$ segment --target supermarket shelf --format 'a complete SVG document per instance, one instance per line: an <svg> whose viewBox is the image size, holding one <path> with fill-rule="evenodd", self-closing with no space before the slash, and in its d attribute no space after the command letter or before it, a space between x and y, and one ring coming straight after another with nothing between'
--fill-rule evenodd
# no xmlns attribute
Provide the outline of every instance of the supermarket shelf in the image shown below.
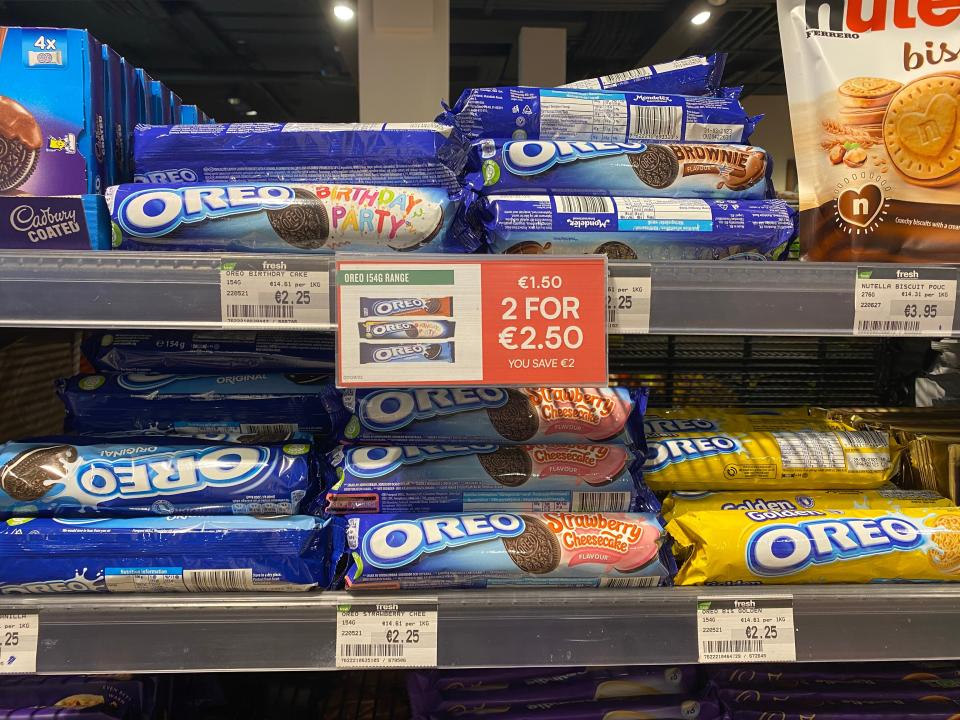
<svg viewBox="0 0 960 720"><path fill-rule="evenodd" d="M831 661L960 658L960 585L918 586L873 585L724 588L669 588L632 591L571 591L557 590L440 592L439 596L439 663L441 667L669 663L697 662L695 607L696 599L733 595L749 597L790 594L794 601L798 661ZM51 673L218 670L332 669L334 665L335 605L357 597L338 592L303 595L0 596L0 611L40 611L39 672ZM363 595L366 600L396 602L404 596L392 594L384 596Z"/></svg>
<svg viewBox="0 0 960 720"><path fill-rule="evenodd" d="M61 327L149 327L179 329L217 328L221 326L219 256L205 253L113 252L106 253L26 252L0 251L0 326ZM826 263L697 262L653 262L650 332L663 334L852 335L856 264ZM635 263L611 262L613 276L629 276L638 269ZM262 255L249 257L274 261L304 256ZM956 313L952 335L960 335L960 313ZM304 329L333 330L332 321ZM331 308L330 297L319 298ZM317 259L322 264L333 259Z"/></svg>

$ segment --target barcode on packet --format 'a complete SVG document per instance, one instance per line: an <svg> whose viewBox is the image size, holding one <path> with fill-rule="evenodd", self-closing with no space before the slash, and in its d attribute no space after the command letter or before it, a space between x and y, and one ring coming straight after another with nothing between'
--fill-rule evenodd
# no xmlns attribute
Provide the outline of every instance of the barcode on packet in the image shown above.
<svg viewBox="0 0 960 720"><path fill-rule="evenodd" d="M875 448L879 447L886 448L889 444L889 439L887 433L881 431L867 430L860 431L835 431L843 447L852 448Z"/></svg>
<svg viewBox="0 0 960 720"><path fill-rule="evenodd" d="M272 306L264 305L236 304L228 304L225 306L226 312L226 319L231 320L288 319L294 319L294 307L283 305Z"/></svg>
<svg viewBox="0 0 960 720"><path fill-rule="evenodd" d="M251 434L277 436L283 439L292 433L296 433L299 427L296 423L254 424L248 424L242 423L240 426L240 432L244 434Z"/></svg>
<svg viewBox="0 0 960 720"><path fill-rule="evenodd" d="M631 493L627 492L579 492L574 494L572 511L577 512L626 512L630 510L631 498Z"/></svg>
<svg viewBox="0 0 960 720"><path fill-rule="evenodd" d="M579 196L555 196L556 206L558 213L615 213L615 208L612 199L607 197Z"/></svg>
<svg viewBox="0 0 960 720"><path fill-rule="evenodd" d="M857 332L876 333L901 333L918 332L920 329L920 321L916 320L866 320L862 319L858 321Z"/></svg>
<svg viewBox="0 0 960 720"><path fill-rule="evenodd" d="M631 105L630 110L629 139L680 140L682 136L683 108L670 106L647 106Z"/></svg>
<svg viewBox="0 0 960 720"><path fill-rule="evenodd" d="M646 576L648 577L626 578L602 578L598 587L605 588L622 589L644 587L653 587L659 585L661 578L654 576Z"/></svg>
<svg viewBox="0 0 960 720"><path fill-rule="evenodd" d="M723 640L702 640L703 655L739 653L760 653L764 652L764 645L763 640L755 639L727 639Z"/></svg>
<svg viewBox="0 0 960 720"><path fill-rule="evenodd" d="M339 647L339 657L344 658L389 658L393 657L400 658L405 657L405 645L401 644L381 643L360 643L356 644L341 644Z"/></svg>
<svg viewBox="0 0 960 720"><path fill-rule="evenodd" d="M652 71L648 67L644 67L613 74L601 77L600 80L605 85L610 85L631 80L642 77L647 77L652 75Z"/></svg>
<svg viewBox="0 0 960 720"><path fill-rule="evenodd" d="M252 573L252 569L248 568L238 569L196 570L184 570L183 577L184 585L189 592L216 592L249 591L254 589Z"/></svg>

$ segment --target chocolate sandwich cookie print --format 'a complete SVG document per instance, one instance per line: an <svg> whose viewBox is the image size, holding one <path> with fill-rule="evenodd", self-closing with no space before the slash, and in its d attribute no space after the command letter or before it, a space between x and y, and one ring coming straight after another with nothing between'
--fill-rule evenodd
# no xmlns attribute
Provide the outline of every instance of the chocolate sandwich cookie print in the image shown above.
<svg viewBox="0 0 960 720"><path fill-rule="evenodd" d="M14 191L26 182L35 171L43 141L41 129L33 115L22 105L12 98L0 96L0 192Z"/></svg>
<svg viewBox="0 0 960 720"><path fill-rule="evenodd" d="M360 343L360 364L367 364L425 362L447 362L451 363L455 361L455 343L451 341L433 343Z"/></svg>
<svg viewBox="0 0 960 720"><path fill-rule="evenodd" d="M454 337L456 323L452 321L434 320L384 320L386 321L372 320L358 323L360 337L367 339L446 339Z"/></svg>

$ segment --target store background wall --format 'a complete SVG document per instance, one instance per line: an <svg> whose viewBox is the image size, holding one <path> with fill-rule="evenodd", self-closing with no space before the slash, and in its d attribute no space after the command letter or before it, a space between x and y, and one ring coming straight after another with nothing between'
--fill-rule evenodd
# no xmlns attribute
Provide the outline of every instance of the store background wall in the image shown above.
<svg viewBox="0 0 960 720"><path fill-rule="evenodd" d="M767 150L774 159L774 168L773 179L777 191L785 191L788 161L796 159L793 145L788 103L786 95L751 95L743 100L744 107L751 115L762 114L766 115L752 135L751 142Z"/></svg>

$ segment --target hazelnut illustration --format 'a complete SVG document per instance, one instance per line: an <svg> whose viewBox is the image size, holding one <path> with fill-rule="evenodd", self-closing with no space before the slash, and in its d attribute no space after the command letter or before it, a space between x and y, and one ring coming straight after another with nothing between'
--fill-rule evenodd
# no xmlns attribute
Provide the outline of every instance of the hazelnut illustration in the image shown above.
<svg viewBox="0 0 960 720"><path fill-rule="evenodd" d="M846 152L843 156L843 162L848 166L853 168L862 166L866 161L867 157L867 153L863 148L857 147Z"/></svg>
<svg viewBox="0 0 960 720"><path fill-rule="evenodd" d="M846 151L842 145L837 144L830 148L829 153L829 159L832 164L836 165L842 162Z"/></svg>

